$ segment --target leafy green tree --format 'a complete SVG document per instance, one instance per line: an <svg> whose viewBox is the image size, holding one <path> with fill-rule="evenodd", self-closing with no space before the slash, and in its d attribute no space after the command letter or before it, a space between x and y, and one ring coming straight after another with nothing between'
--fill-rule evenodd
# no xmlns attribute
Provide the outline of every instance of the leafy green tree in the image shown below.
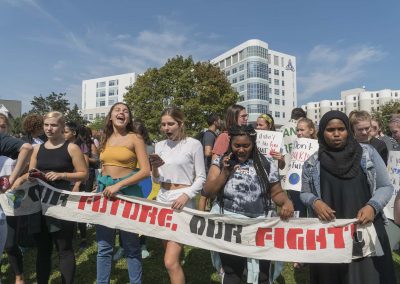
<svg viewBox="0 0 400 284"><path fill-rule="evenodd" d="M101 131L105 129L105 118L100 117L96 117L88 126L88 127L95 131Z"/></svg>
<svg viewBox="0 0 400 284"><path fill-rule="evenodd" d="M148 69L143 75L139 76L137 80L133 85L129 87L124 99L134 112L134 116L140 118L145 122L152 138L160 139L161 135L159 133L160 115L164 108L168 106L177 106L185 113L185 124L188 135L193 135L207 126L207 118L209 114L216 113L222 116L228 106L237 102L238 97L238 93L232 88L225 75L220 69L207 62L194 62L191 57L185 58L181 56L177 56L168 60L164 66L159 69L153 68Z"/></svg>
<svg viewBox="0 0 400 284"><path fill-rule="evenodd" d="M64 113L62 114L66 114L69 109L69 105L70 105L69 101L65 98L66 94L67 93L61 93L57 94L53 92L52 93L47 96L48 97L43 97L42 95L38 96L34 96L33 100L31 101L32 109L28 112L30 113L34 113L43 115L51 111L58 111Z"/></svg>
<svg viewBox="0 0 400 284"><path fill-rule="evenodd" d="M22 128L22 123L24 119L27 115L27 113L23 113L22 116L12 119L12 124L11 131L12 135L16 135L24 132Z"/></svg>
<svg viewBox="0 0 400 284"><path fill-rule="evenodd" d="M65 117L66 121L72 121L78 124L79 125L85 125L89 122L86 120L85 120L81 113L77 104L74 104L73 108L66 113Z"/></svg>
<svg viewBox="0 0 400 284"><path fill-rule="evenodd" d="M390 131L388 125L390 119L392 114L399 114L400 112L400 102L396 101L392 101L380 107L379 111L375 111L374 110L373 115L382 122L383 126L384 127L383 132L390 135Z"/></svg>

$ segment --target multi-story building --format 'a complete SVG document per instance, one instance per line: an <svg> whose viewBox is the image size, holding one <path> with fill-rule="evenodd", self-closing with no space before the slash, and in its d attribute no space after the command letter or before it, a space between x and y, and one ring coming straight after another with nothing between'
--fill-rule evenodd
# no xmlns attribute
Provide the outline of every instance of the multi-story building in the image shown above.
<svg viewBox="0 0 400 284"><path fill-rule="evenodd" d="M314 121L317 125L319 122L321 117L327 112L331 110L338 110L344 112L348 115L354 110L364 110L368 112L379 111L380 107L392 101L400 101L400 90L395 90L385 89L378 91L368 91L363 88L356 88L347 90L341 92L341 100L325 100L318 102L310 102L301 107L307 112L307 117Z"/></svg>
<svg viewBox="0 0 400 284"><path fill-rule="evenodd" d="M22 106L22 105L21 101L17 100L8 100L0 99L0 112L1 112L11 117L12 118L16 118L21 116Z"/></svg>
<svg viewBox="0 0 400 284"><path fill-rule="evenodd" d="M296 57L269 49L268 44L260 40L254 39L245 42L231 49L211 60L211 63L223 70L232 86L239 92L239 99L238 103L246 107L249 117L249 122L255 122L259 114L268 113L274 117L275 123L278 127L284 124L290 119L290 115L292 108L296 107L297 103L296 68Z"/></svg>
<svg viewBox="0 0 400 284"><path fill-rule="evenodd" d="M92 79L82 81L82 111L84 118L90 121L99 117L105 117L112 105L118 102L122 102L124 94L127 92L126 88L133 84L136 79L136 73L127 73L125 74Z"/></svg>

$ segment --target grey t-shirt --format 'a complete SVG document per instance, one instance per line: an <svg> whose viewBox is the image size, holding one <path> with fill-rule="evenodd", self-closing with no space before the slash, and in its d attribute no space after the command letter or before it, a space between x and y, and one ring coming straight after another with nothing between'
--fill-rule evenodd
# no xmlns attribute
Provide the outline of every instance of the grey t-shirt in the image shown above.
<svg viewBox="0 0 400 284"><path fill-rule="evenodd" d="M253 164L253 160L251 159L239 164L239 168L229 177L224 187L223 198L224 209L250 217L257 217L265 215L264 201L261 184ZM275 164L268 161L270 164L270 173L268 178L269 184L279 182L279 175L278 170ZM220 156L213 161L213 164L221 168Z"/></svg>
<svg viewBox="0 0 400 284"><path fill-rule="evenodd" d="M208 130L204 132L204 133L202 141L201 140L203 147L203 152L205 147L206 146L211 146L211 148L213 148L216 138L217 137L215 133L210 130ZM209 168L211 165L211 156L209 157L204 156L205 165L206 173L208 173Z"/></svg>

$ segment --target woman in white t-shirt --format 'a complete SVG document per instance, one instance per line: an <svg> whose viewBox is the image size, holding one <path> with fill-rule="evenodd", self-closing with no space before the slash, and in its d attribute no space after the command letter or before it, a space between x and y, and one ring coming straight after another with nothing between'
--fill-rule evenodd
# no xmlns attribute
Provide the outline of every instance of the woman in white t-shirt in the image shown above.
<svg viewBox="0 0 400 284"><path fill-rule="evenodd" d="M206 178L204 162L203 149L201 144L198 140L185 136L184 115L177 107L171 107L164 110L161 116L161 130L168 138L155 144L155 154L150 155L150 162L152 166L152 174L154 181L160 183L161 187L157 197L157 201L171 204L171 208L179 210L186 206L194 208L194 202L193 198L201 191ZM165 266L168 271L171 283L175 284L180 283L185 283L185 278L179 258L184 245L171 241L164 241L165 252L164 259Z"/></svg>

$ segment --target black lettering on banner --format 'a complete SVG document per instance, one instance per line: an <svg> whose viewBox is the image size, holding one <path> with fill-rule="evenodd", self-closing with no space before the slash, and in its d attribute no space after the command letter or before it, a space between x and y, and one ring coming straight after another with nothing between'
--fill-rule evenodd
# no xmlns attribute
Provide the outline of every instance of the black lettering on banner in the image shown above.
<svg viewBox="0 0 400 284"><path fill-rule="evenodd" d="M56 191L53 191L52 198L51 196L50 203L52 205L57 205L59 198L59 196L62 194Z"/></svg>
<svg viewBox="0 0 400 284"><path fill-rule="evenodd" d="M204 231L205 227L205 219L202 217L194 215L191 220L189 225L191 233L196 233L194 234L202 235Z"/></svg>
<svg viewBox="0 0 400 284"><path fill-rule="evenodd" d="M62 201L61 204L62 207L65 207L67 203L69 195L67 194L61 194L60 200Z"/></svg>
<svg viewBox="0 0 400 284"><path fill-rule="evenodd" d="M233 224L227 224L226 222L225 226L225 230L224 239L226 241L232 242L232 236L235 236L236 238L236 243L241 243L241 238L242 226ZM234 230L235 229L237 230Z"/></svg>
<svg viewBox="0 0 400 284"><path fill-rule="evenodd" d="M52 192L51 190L45 187L42 189L45 190L45 193L42 199L43 204L44 203L47 203L49 199Z"/></svg>
<svg viewBox="0 0 400 284"><path fill-rule="evenodd" d="M30 199L34 202L40 201L39 200L39 192L40 188L39 185L35 185L31 187L28 190L28 195Z"/></svg>

